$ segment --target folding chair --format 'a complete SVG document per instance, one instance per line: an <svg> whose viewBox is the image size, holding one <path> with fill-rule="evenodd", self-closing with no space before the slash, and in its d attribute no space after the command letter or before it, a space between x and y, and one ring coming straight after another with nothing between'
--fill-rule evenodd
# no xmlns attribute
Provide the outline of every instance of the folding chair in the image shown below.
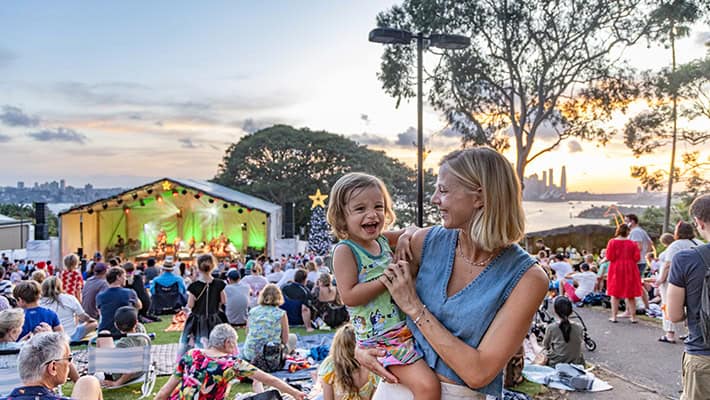
<svg viewBox="0 0 710 400"><path fill-rule="evenodd" d="M122 385L104 389L113 389L138 383L142 383L141 391L143 395L139 398L144 398L151 394L155 385L156 375L156 368L151 357L151 341L148 335L140 333L131 333L124 336L140 336L145 338L147 344L144 346L140 346L121 348L100 348L96 347L96 339L92 339L88 345L88 374L95 374L96 372L109 373L117 373L122 374L144 372L140 376Z"/></svg>
<svg viewBox="0 0 710 400"><path fill-rule="evenodd" d="M160 285L159 283L155 283L154 289L155 293L151 299L150 312L155 315L168 314L173 314L186 305L187 299L185 294L181 294L177 283L167 286Z"/></svg>
<svg viewBox="0 0 710 400"><path fill-rule="evenodd" d="M23 386L22 384L17 367L17 360L19 352L19 348L14 350L0 350L0 396L7 396L17 387Z"/></svg>

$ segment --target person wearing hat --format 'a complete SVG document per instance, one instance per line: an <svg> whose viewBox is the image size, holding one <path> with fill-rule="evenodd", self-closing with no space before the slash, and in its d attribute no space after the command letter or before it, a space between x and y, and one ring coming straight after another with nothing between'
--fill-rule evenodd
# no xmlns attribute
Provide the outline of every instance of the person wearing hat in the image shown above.
<svg viewBox="0 0 710 400"><path fill-rule="evenodd" d="M177 283L179 291L181 295L185 295L186 291L183 279L173 273L175 267L172 255L165 258L165 259L161 267L162 273L150 282L150 289L151 295L155 295L155 287L156 283L163 287L167 287L171 286L176 283Z"/></svg>

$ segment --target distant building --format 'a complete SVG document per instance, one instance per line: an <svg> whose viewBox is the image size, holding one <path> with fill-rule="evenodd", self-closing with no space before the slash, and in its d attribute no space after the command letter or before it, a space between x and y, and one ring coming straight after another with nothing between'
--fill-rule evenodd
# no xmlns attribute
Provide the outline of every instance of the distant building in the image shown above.
<svg viewBox="0 0 710 400"><path fill-rule="evenodd" d="M554 171L552 168L542 172L542 180L536 173L523 179L524 186L523 195L523 200L536 201L560 201L564 200L567 193L567 188L566 167L562 166L560 182L560 186L554 185Z"/></svg>
<svg viewBox="0 0 710 400"><path fill-rule="evenodd" d="M18 181L17 184L17 189L21 189L20 190L24 189L25 186L23 181Z"/></svg>

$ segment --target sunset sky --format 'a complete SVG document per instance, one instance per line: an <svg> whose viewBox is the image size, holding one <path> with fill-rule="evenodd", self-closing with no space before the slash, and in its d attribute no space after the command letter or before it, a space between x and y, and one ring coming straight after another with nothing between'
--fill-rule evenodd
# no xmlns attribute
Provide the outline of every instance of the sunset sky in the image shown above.
<svg viewBox="0 0 710 400"><path fill-rule="evenodd" d="M82 186L89 181L98 187L138 185L159 176L205 179L213 177L228 145L259 129L278 123L342 134L414 165L416 102L403 103L400 109L382 90L376 76L383 48L366 40L377 14L397 2L374 0L348 1L304 1L174 3L166 1L80 2L50 2L28 1L3 3L0 18L0 185L66 179L68 184ZM629 166L639 164L667 166L670 149L636 160L618 137L603 149L592 143L570 141L532 163L526 171L530 174L566 164L569 189L596 192L633 192L639 183L629 177ZM425 166L434 168L442 155L459 144L459 139L440 134L444 124L439 114L427 107L424 124L430 153ZM647 48L645 43L624 53L631 63L641 68L658 68L670 62L670 52L661 48ZM710 27L699 25L678 45L679 63L703 56Z"/></svg>

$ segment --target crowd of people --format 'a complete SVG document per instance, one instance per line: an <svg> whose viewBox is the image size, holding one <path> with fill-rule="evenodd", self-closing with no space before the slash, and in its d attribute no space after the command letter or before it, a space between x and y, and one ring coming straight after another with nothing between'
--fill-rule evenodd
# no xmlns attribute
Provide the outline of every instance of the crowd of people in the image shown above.
<svg viewBox="0 0 710 400"><path fill-rule="evenodd" d="M678 222L674 233L660 238L665 250L656 256L654 242L640 226L636 215L628 215L600 255L563 250L553 253L540 241L536 258L519 247L525 231L520 184L511 164L495 150L483 147L452 152L442 159L431 203L441 211L442 223L431 227L389 230L396 219L386 185L377 177L352 172L340 178L331 189L327 218L338 241L326 259L313 254L218 261L211 253L197 256L193 262L177 262L171 257L138 264L113 257L105 263L100 253L84 263L76 254L66 255L61 265L4 260L0 290L0 349L19 349L18 368L23 383L8 398L57 398L53 391L69 378L75 382L73 397L84 399L102 398L101 387L122 385L137 376L133 374L79 377L68 345L97 331L111 335L97 340L97 346L118 347L142 346L143 335L123 336L147 331L143 324L161 320L160 313L182 313L185 317L173 374L158 392L156 399L224 399L235 379L250 379L255 393L269 386L300 400L307 395L269 374L273 353L288 354L297 346L293 326L303 326L306 331L327 327L337 329L328 356L320 364L317 376L324 399L480 399L503 396L503 372L518 352L545 297L553 295L552 310L556 318L546 329L538 362L553 366L559 363L583 363L583 329L570 319L575 305L582 305L591 294L604 293L609 296L611 324L625 317L633 324L637 322L637 304L650 311L657 301L664 317L662 342L671 343L687 335L682 371L686 399L710 398L702 374L710 367L710 310L703 310L704 261L692 248L707 248L694 238L693 224L706 239L710 238L710 195L699 196L690 208L691 222ZM236 327L248 327L242 351L238 352ZM625 313L618 313L623 300Z"/></svg>

